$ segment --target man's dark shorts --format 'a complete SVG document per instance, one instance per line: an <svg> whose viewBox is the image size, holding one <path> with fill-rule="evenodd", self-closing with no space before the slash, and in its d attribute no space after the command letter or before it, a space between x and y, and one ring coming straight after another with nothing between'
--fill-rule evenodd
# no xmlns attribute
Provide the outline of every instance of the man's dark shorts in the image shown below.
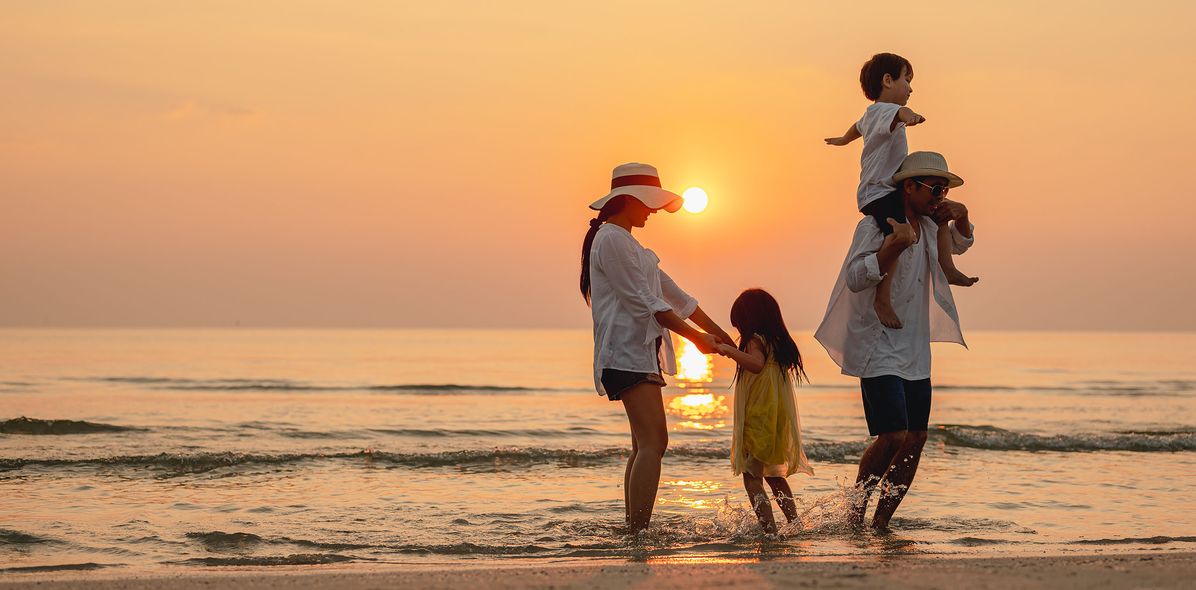
<svg viewBox="0 0 1196 590"><path fill-rule="evenodd" d="M870 434L874 435L905 430L914 431L927 431L931 405L931 380L927 379L911 381L892 375L887 375L860 379L865 415Z"/></svg>

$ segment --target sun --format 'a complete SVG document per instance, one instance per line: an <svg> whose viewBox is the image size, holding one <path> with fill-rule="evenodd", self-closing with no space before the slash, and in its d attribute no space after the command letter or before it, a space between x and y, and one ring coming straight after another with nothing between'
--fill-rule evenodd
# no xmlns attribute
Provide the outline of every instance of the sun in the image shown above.
<svg viewBox="0 0 1196 590"><path fill-rule="evenodd" d="M692 187L685 190L682 195L683 201L683 207L688 211L695 214L704 211L708 203L708 196L704 190L698 187Z"/></svg>

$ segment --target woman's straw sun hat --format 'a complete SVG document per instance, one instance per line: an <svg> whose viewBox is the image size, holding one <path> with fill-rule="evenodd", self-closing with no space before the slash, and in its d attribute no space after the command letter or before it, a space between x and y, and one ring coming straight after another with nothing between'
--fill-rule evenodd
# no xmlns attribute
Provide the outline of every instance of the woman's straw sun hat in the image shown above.
<svg viewBox="0 0 1196 590"><path fill-rule="evenodd" d="M671 213L679 210L683 203L682 197L662 188L657 169L651 165L640 163L627 163L615 167L612 173L611 192L591 204L590 209L601 210L604 205L613 198L620 195L631 195L649 208L655 210L663 209Z"/></svg>

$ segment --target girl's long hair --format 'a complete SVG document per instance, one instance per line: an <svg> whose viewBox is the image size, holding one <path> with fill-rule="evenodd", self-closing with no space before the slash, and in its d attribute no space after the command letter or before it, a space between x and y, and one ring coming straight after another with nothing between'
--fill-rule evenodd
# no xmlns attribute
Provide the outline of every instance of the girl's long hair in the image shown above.
<svg viewBox="0 0 1196 590"><path fill-rule="evenodd" d="M612 216L620 212L625 206L627 195L618 195L606 202L595 218L590 221L590 226L583 241L581 256L580 289L584 299L588 306L590 303L590 252L594 238L599 228Z"/></svg>
<svg viewBox="0 0 1196 590"><path fill-rule="evenodd" d="M777 301L768 293L761 289L747 289L734 301L730 314L732 324L741 334L739 349L746 352L753 335L760 335L767 344L787 380L791 374L798 384L804 380L808 382L799 349L786 328ZM736 374L737 381L742 369L738 368Z"/></svg>

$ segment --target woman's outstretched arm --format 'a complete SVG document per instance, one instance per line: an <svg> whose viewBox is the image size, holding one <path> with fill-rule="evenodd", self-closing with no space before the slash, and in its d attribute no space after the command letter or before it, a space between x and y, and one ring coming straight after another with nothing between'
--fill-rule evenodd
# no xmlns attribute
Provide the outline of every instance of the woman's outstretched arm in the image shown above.
<svg viewBox="0 0 1196 590"><path fill-rule="evenodd" d="M696 325L717 338L721 343L733 346L738 345L725 330L724 330L714 321L698 306L694 311L690 318Z"/></svg>

